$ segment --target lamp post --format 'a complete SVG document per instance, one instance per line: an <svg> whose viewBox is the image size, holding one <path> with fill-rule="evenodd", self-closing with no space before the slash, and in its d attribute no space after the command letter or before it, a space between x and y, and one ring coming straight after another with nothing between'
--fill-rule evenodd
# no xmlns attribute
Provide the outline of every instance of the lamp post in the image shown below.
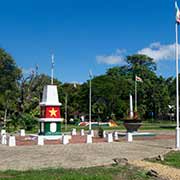
<svg viewBox="0 0 180 180"><path fill-rule="evenodd" d="M68 93L70 94L70 90L76 89L76 84L74 83L72 88L70 85L69 92L68 92L68 88L65 92L65 114L64 112L65 116L65 130L67 130L67 120L68 116L67 118L68 114Z"/></svg>

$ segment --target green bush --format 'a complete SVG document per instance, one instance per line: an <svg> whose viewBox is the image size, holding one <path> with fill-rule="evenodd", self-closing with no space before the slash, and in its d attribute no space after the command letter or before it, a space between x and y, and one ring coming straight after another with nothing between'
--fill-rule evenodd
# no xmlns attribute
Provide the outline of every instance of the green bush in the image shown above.
<svg viewBox="0 0 180 180"><path fill-rule="evenodd" d="M29 114L25 114L27 113L20 115L19 120L19 122L20 128L24 128L26 130L31 130L35 128L38 123L37 118L36 119L33 115Z"/></svg>
<svg viewBox="0 0 180 180"><path fill-rule="evenodd" d="M104 129L100 126L99 125L98 132L98 136L101 138L103 138L103 133Z"/></svg>

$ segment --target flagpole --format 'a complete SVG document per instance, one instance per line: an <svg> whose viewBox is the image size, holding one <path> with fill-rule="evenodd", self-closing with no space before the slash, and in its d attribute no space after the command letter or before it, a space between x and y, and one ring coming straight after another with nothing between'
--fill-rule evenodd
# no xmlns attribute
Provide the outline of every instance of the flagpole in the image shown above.
<svg viewBox="0 0 180 180"><path fill-rule="evenodd" d="M135 112L137 112L137 88L136 75L135 78Z"/></svg>
<svg viewBox="0 0 180 180"><path fill-rule="evenodd" d="M53 81L54 71L54 55L52 53L51 60L51 64L52 62L51 67L51 85L53 85Z"/></svg>
<svg viewBox="0 0 180 180"><path fill-rule="evenodd" d="M179 149L180 147L180 135L179 120L179 85L178 66L179 68L178 61L178 25L177 21L175 26L176 34L176 122L177 120L176 125L177 123L176 132L176 148Z"/></svg>
<svg viewBox="0 0 180 180"><path fill-rule="evenodd" d="M90 79L89 80L89 130L91 130L92 129L91 124L91 74L89 74ZM91 72L90 71L90 73L91 73Z"/></svg>

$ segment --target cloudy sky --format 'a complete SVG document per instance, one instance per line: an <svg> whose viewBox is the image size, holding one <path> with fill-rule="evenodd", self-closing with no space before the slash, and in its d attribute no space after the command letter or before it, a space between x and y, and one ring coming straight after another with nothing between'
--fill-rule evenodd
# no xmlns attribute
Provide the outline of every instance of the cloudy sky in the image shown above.
<svg viewBox="0 0 180 180"><path fill-rule="evenodd" d="M1 1L0 19L1 23L0 33L1 31L0 46L8 51L14 58L19 66L23 68L26 74L30 71L38 64L40 73L45 73L50 74L51 60L51 53L55 53L55 77L64 82L85 82L88 78L88 72L90 68L94 75L104 74L109 67L125 64L123 59L128 55L136 53L145 54L153 58L157 63L157 74L166 77L175 76L175 60L174 56L175 52L175 12L173 0L153 0L149 1L145 0L140 0L136 1L130 0L48 0L26 0L28 1L20 0L13 1L11 0Z"/></svg>

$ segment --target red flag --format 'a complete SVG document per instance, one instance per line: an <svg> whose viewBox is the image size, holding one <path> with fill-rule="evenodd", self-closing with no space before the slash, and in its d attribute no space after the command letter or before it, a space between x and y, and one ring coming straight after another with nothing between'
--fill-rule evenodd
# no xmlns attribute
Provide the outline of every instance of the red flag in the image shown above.
<svg viewBox="0 0 180 180"><path fill-rule="evenodd" d="M179 25L180 21L180 13L179 8L177 4L177 1L175 1L176 15L176 21Z"/></svg>
<svg viewBox="0 0 180 180"><path fill-rule="evenodd" d="M135 77L135 81L139 82L143 82L142 78L141 78L137 76Z"/></svg>

